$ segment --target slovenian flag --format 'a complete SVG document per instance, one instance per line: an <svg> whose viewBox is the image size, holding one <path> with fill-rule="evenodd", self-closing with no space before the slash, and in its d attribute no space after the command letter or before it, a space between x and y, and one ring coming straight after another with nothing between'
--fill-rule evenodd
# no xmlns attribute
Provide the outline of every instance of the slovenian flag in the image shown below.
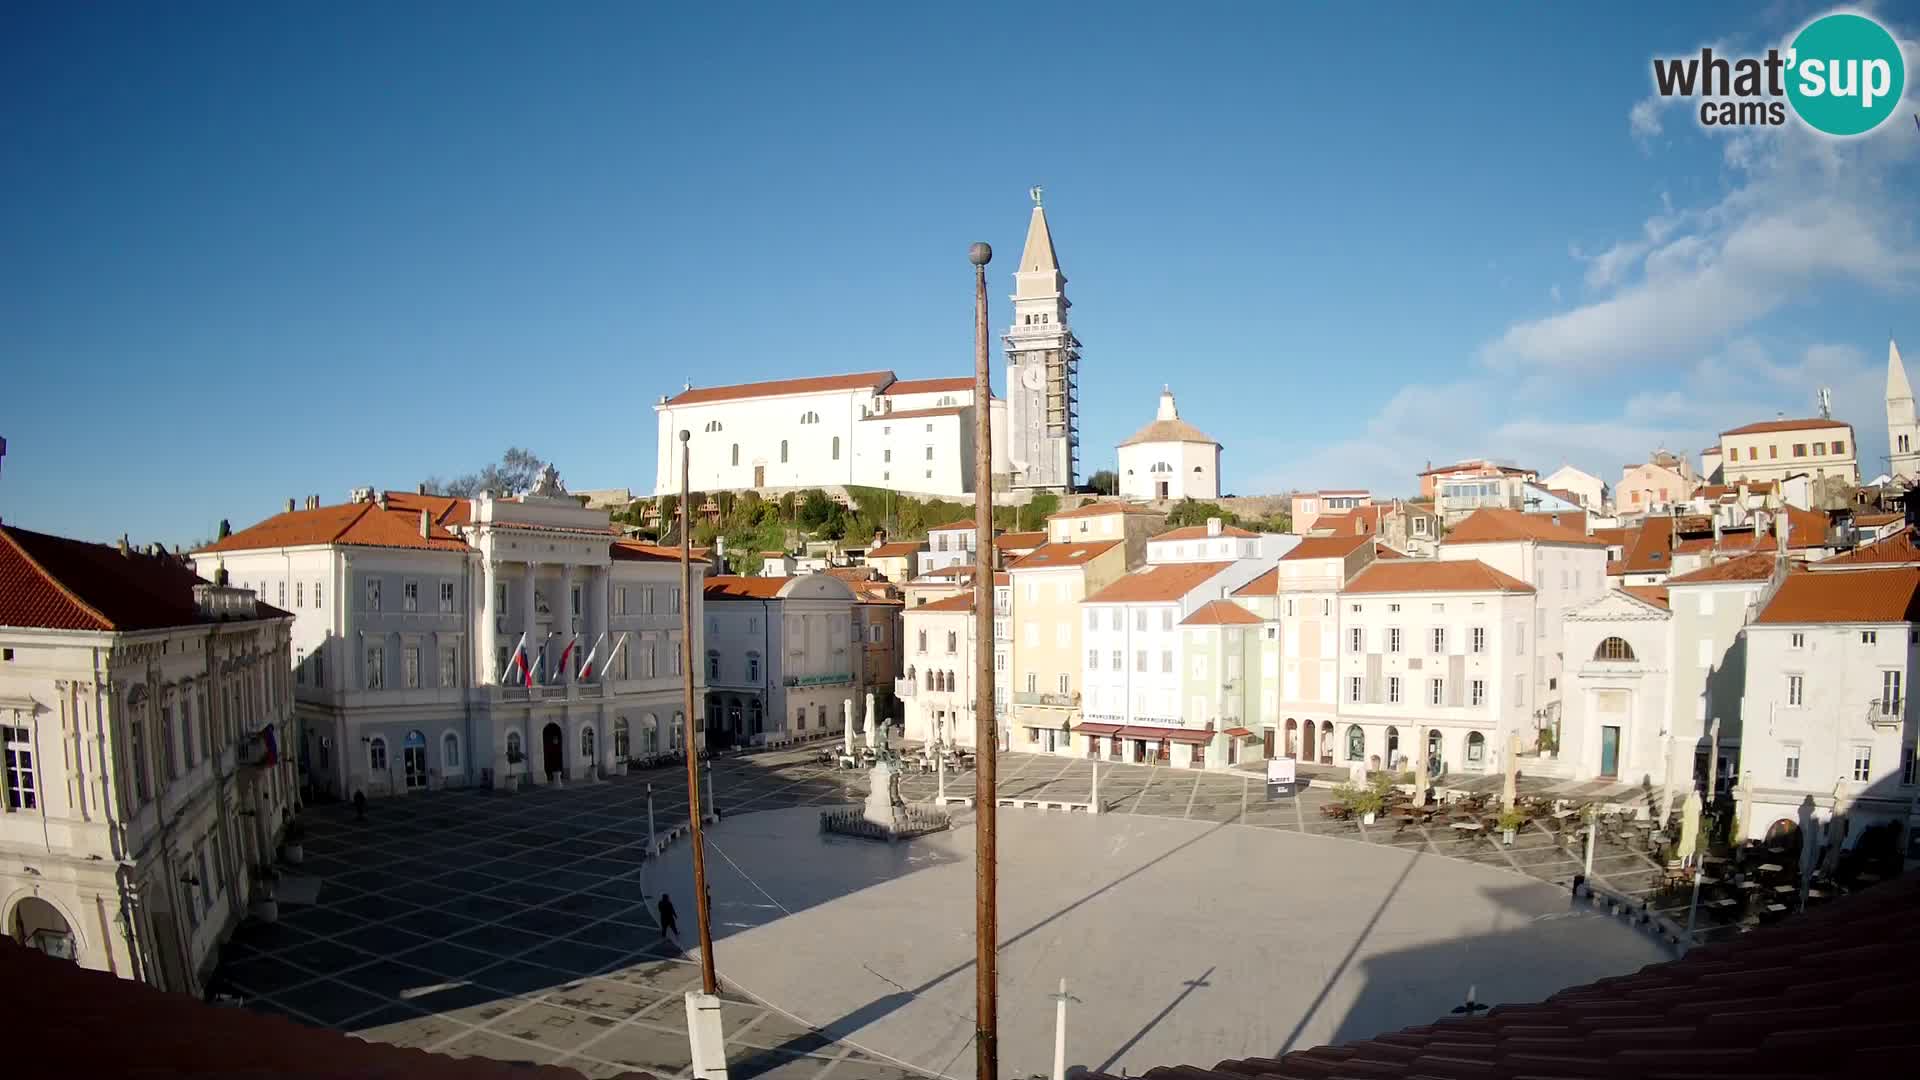
<svg viewBox="0 0 1920 1080"><path fill-rule="evenodd" d="M555 667L555 675L556 681L564 681L569 659L577 644L579 638L575 635L570 637Z"/></svg>
<svg viewBox="0 0 1920 1080"><path fill-rule="evenodd" d="M527 669L526 648L526 634L523 632L512 653L499 679L500 683L505 684L518 673L525 679Z"/></svg>
<svg viewBox="0 0 1920 1080"><path fill-rule="evenodd" d="M590 679L593 673L597 655L600 647L605 641L606 636L603 632L598 638L584 659L579 677L583 681Z"/></svg>

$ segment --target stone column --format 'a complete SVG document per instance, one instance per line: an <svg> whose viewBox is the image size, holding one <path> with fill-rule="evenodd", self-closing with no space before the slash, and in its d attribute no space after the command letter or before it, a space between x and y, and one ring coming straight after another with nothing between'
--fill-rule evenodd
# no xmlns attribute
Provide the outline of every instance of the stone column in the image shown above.
<svg viewBox="0 0 1920 1080"><path fill-rule="evenodd" d="M611 606L610 567L594 567L591 572L588 594L588 604L590 616L582 648L591 649L599 642L602 651L596 662L604 668L604 662L607 658L606 650L611 650L610 620ZM608 640L602 641L602 635L606 635Z"/></svg>
<svg viewBox="0 0 1920 1080"><path fill-rule="evenodd" d="M522 614L523 631L526 636L525 646L528 651L528 659L531 664L537 655L540 643L537 627L537 615L535 598L537 570L537 563L529 562L523 566L524 574L520 589L520 606ZM528 759L532 760L531 750Z"/></svg>
<svg viewBox="0 0 1920 1080"><path fill-rule="evenodd" d="M873 745L877 729L878 721L875 711L875 693L867 692L864 698L866 720L869 745Z"/></svg>
<svg viewBox="0 0 1920 1080"><path fill-rule="evenodd" d="M843 752L848 755L853 754L854 744L854 734L853 719L854 703L852 697L843 700L844 716L844 727Z"/></svg>
<svg viewBox="0 0 1920 1080"><path fill-rule="evenodd" d="M558 567L557 599L549 602L555 613L555 628L557 634L553 658L557 663L574 637L574 617L571 598L572 588L575 580L573 567L565 564ZM572 676L573 656L569 655L566 662L556 672L555 684L569 687L574 681ZM586 604L586 592L583 588L582 597L583 617ZM575 645L576 652L582 646Z"/></svg>
<svg viewBox="0 0 1920 1080"><path fill-rule="evenodd" d="M497 565L493 559L482 554L482 601L471 608L475 615L475 640L478 653L477 663L473 663L472 685L487 686L496 684L500 677L498 654L499 647L497 593Z"/></svg>

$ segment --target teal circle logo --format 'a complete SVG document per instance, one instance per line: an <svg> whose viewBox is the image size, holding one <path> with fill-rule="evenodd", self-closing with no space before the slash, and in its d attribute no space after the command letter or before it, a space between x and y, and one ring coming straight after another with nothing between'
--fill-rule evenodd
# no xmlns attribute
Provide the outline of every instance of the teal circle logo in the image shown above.
<svg viewBox="0 0 1920 1080"><path fill-rule="evenodd" d="M1872 20L1856 14L1836 13L1814 20L1795 37L1789 52L1788 98L1797 114L1810 126L1829 135L1852 136L1869 132L1890 117L1902 99L1904 88L1904 59L1897 42L1887 30Z"/></svg>

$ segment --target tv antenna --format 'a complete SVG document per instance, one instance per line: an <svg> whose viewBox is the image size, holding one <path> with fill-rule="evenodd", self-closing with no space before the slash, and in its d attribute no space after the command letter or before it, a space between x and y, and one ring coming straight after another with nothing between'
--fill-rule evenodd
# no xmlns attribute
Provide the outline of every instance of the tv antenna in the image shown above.
<svg viewBox="0 0 1920 1080"><path fill-rule="evenodd" d="M1822 419L1831 419L1832 415L1831 402L1831 388L1823 387L1817 391L1817 398L1820 415Z"/></svg>

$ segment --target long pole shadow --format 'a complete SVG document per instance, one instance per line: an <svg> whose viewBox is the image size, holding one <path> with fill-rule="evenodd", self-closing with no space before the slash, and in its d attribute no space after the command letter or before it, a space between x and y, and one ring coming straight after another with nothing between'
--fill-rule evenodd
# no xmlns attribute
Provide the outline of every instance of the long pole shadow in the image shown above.
<svg viewBox="0 0 1920 1080"><path fill-rule="evenodd" d="M1095 1072L1104 1073L1170 1014L1176 1007L1196 989L1213 986L1207 979L1217 968L1211 967L1196 979L1183 983L1184 989L1145 1025L1098 1066Z"/></svg>
<svg viewBox="0 0 1920 1080"><path fill-rule="evenodd" d="M1329 976L1311 1004L1299 1019L1276 1055L1290 1052L1308 1024L1325 1002L1331 991L1355 958L1360 948L1377 924L1411 873L1419 858L1419 852L1411 852L1407 864L1366 924L1356 936L1340 963Z"/></svg>

